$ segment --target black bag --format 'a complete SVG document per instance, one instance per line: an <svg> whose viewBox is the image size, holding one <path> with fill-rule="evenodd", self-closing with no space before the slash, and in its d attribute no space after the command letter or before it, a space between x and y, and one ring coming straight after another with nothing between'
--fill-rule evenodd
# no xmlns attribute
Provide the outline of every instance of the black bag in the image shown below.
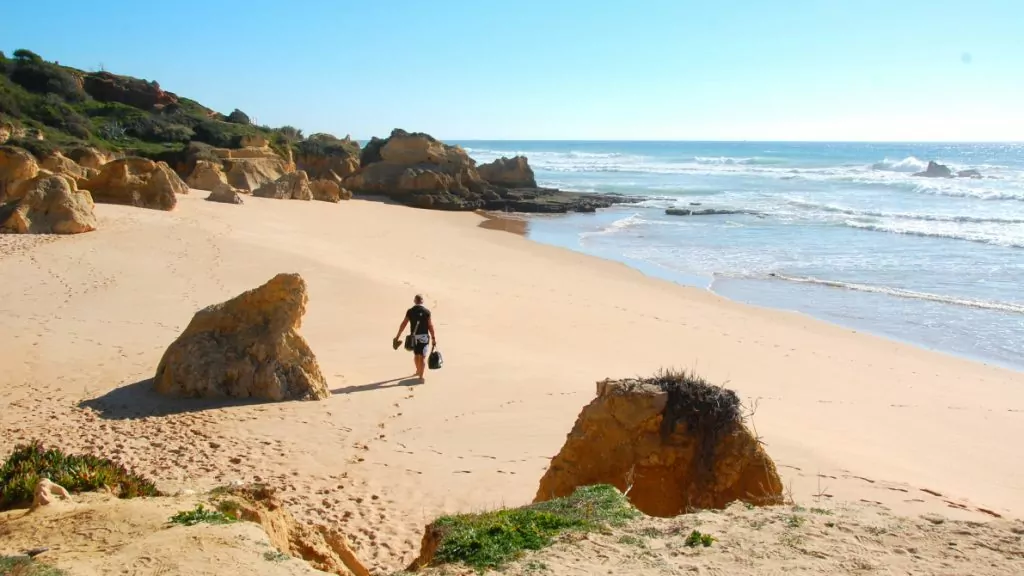
<svg viewBox="0 0 1024 576"><path fill-rule="evenodd" d="M410 334L405 337L404 346L405 350L412 351L414 348L415 341L414 340L414 336Z"/></svg>
<svg viewBox="0 0 1024 576"><path fill-rule="evenodd" d="M443 364L443 359L441 353L435 349L429 354L428 359L428 368L432 370L436 370L441 368Z"/></svg>

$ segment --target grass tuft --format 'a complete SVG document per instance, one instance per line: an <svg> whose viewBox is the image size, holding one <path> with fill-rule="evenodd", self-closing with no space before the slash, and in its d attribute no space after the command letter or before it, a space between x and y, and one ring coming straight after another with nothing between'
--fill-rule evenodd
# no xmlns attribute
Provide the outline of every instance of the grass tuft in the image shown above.
<svg viewBox="0 0 1024 576"><path fill-rule="evenodd" d="M608 526L620 525L641 515L617 489L609 485L595 485L578 488L572 495L519 508L497 510L478 514L466 514L441 517L433 525L440 533L440 543L433 560L433 564L461 563L480 571L499 568L528 550L539 550L552 544L556 536L566 531L596 531Z"/></svg>
<svg viewBox="0 0 1024 576"><path fill-rule="evenodd" d="M38 441L27 445L18 445L0 468L0 510L31 505L35 487L39 480L46 478L74 493L88 492L108 488L121 498L131 498L143 496L160 496L159 492L151 481L128 470L123 466L108 459L92 455L69 455L56 448L45 449Z"/></svg>
<svg viewBox="0 0 1024 576"><path fill-rule="evenodd" d="M235 517L220 511L207 509L200 503L192 510L179 512L170 518L169 522L186 526L193 526L200 523L219 524L228 524L238 521Z"/></svg>
<svg viewBox="0 0 1024 576"><path fill-rule="evenodd" d="M701 546L709 548L716 539L712 535L703 533L697 530L693 530L687 537L684 544L689 547L696 547Z"/></svg>

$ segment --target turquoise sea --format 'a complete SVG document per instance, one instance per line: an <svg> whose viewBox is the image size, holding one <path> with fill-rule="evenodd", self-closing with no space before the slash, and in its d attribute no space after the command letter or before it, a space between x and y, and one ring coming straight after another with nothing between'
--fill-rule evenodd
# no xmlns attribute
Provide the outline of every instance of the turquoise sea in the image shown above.
<svg viewBox="0 0 1024 576"><path fill-rule="evenodd" d="M527 155L541 185L584 192L617 193L647 197L641 204L615 207L595 214L533 217L528 235L533 239L624 262L652 275L711 290L736 301L801 312L844 326L987 362L1024 370L1024 144L914 144L868 143L459 141L479 163L517 154ZM977 169L985 178L932 179L912 176L926 166L933 159L956 170ZM666 207L737 210L744 213L709 216L666 216Z"/></svg>

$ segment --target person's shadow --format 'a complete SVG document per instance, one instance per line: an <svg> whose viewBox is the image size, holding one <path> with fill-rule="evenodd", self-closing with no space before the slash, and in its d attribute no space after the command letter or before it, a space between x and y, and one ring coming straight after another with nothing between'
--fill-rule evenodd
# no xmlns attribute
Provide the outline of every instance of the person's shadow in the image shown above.
<svg viewBox="0 0 1024 576"><path fill-rule="evenodd" d="M419 385L420 381L418 377L406 377L387 380L361 385L345 387L339 388L332 390L332 394L337 395L376 390L398 387L409 387Z"/></svg>

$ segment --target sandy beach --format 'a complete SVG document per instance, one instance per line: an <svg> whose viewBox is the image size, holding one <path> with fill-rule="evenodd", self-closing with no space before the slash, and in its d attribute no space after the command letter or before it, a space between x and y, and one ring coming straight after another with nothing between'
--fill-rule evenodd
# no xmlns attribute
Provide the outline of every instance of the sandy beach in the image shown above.
<svg viewBox="0 0 1024 576"><path fill-rule="evenodd" d="M417 210L363 199L333 204L249 198L240 206L211 203L199 192L182 197L173 212L99 204L99 230L71 237L0 236L0 453L30 439L110 455L153 477L164 490L203 490L234 480L270 482L283 488L290 510L305 521L342 525L366 565L397 570L415 556L424 524L440 513L526 503L599 379L648 375L662 367L688 368L738 391L795 501L877 503L902 516L930 513L971 520L1024 516L1024 466L1015 439L1024 436L1024 374L924 350L794 314L737 304L703 291L650 278L619 264L536 243L506 230L481 228L481 215ZM308 283L310 299L302 329L334 394L328 401L261 404L174 401L154 396L148 388L161 355L199 309L262 284L279 272L298 272ZM412 358L389 344L415 293L422 293L432 311L445 366L420 386L412 378Z"/></svg>

